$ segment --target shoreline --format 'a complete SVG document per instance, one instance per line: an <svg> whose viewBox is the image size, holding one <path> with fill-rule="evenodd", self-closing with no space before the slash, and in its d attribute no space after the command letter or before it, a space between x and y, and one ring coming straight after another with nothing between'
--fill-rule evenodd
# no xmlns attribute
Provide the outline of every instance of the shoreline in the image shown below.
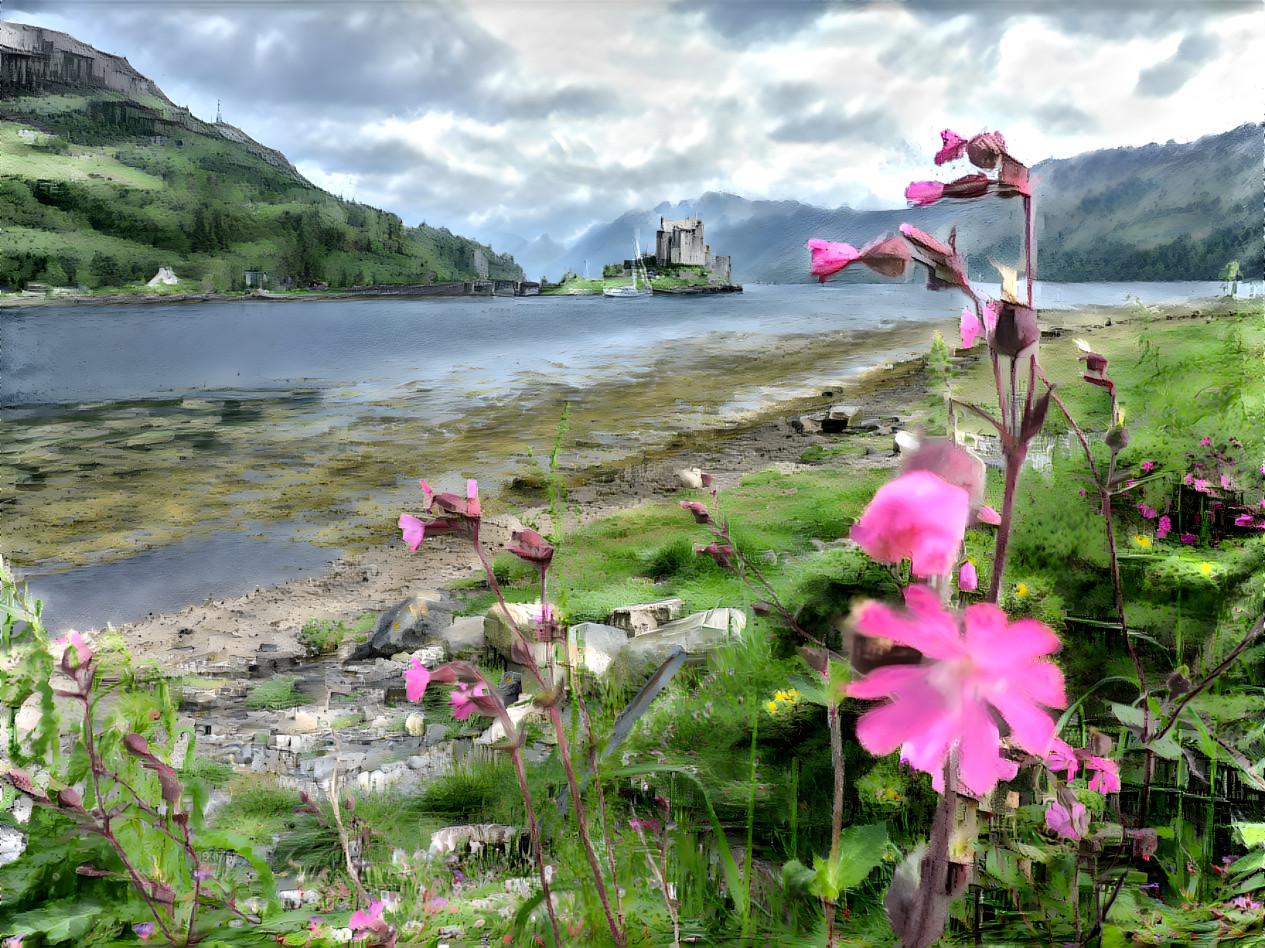
<svg viewBox="0 0 1265 948"><path fill-rule="evenodd" d="M138 659L151 658L169 667L193 662L250 661L262 650L277 656L302 654L295 635L310 617L352 623L365 611L383 611L415 592L443 588L478 571L478 560L466 543L443 537L428 541L414 554L397 537L364 550L334 556L318 574L255 589L241 595L207 599L172 612L156 614L116 627ZM682 487L677 470L696 466L716 475L722 488L735 484L743 474L777 465L799 465L802 452L816 444L832 443L829 438L793 432L787 417L824 409L831 404L857 404L870 418L897 415L907 421L927 392L920 359L874 368L843 390L794 400L747 421L720 429L674 432L654 451L570 472L569 502L579 509L579 518L569 517L568 529L647 502L663 501ZM1042 331L1048 335L1079 334L1132 322L1142 315L1132 306L1051 312ZM494 553L532 508L485 519L484 535ZM1205 318L1222 308L1213 300L1165 308L1160 318ZM500 494L501 506L516 508L540 502L540 496L506 487Z"/></svg>

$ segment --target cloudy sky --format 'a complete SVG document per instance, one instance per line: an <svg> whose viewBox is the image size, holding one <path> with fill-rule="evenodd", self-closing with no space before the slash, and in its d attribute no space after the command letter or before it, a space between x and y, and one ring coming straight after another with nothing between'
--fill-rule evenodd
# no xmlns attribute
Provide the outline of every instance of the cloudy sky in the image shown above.
<svg viewBox="0 0 1265 948"><path fill-rule="evenodd" d="M1265 7L1257 0L542 0L7 0L2 17L61 30L102 50L124 56L176 102L211 120L219 99L225 120L285 154L310 180L332 192L396 212L410 225L424 221L506 247L508 234L570 242L586 228L630 210L696 197L709 190L830 206L900 207L906 182L931 176L940 129L1004 131L1013 154L1029 163L1098 148L1192 139L1260 119L1265 111L1265 74L1257 58L1265 43Z"/></svg>

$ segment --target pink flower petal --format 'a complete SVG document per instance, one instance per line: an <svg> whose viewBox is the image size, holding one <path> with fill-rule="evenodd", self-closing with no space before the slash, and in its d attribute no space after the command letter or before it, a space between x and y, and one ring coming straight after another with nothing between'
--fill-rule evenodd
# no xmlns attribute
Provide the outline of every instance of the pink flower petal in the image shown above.
<svg viewBox="0 0 1265 948"><path fill-rule="evenodd" d="M824 283L827 278L861 257L860 252L850 244L834 242L818 239L812 239L806 242L812 258L810 273Z"/></svg>
<svg viewBox="0 0 1265 948"><path fill-rule="evenodd" d="M883 485L852 529L850 536L872 557L882 562L898 563L907 558L912 560L912 573L919 577L948 574L956 560L969 514L969 495L963 488L951 485L931 472L914 470Z"/></svg>
<svg viewBox="0 0 1265 948"><path fill-rule="evenodd" d="M914 648L929 658L951 659L961 654L962 646L958 625L953 616L942 609L935 593L921 585L912 585L906 591L907 610L895 610L884 604L873 601L865 601L858 606L853 614L857 630L867 636L889 639L899 644Z"/></svg>
<svg viewBox="0 0 1265 948"><path fill-rule="evenodd" d="M971 308L964 308L960 320L960 329L962 348L968 349L972 347L976 338L983 333L983 327Z"/></svg>
<svg viewBox="0 0 1265 948"><path fill-rule="evenodd" d="M410 550L416 551L424 538L426 525L418 519L410 515L404 514L399 519L398 525L403 532L403 540L409 546Z"/></svg>
<svg viewBox="0 0 1265 948"><path fill-rule="evenodd" d="M977 519L979 522L991 525L1000 525L1001 521L1000 514L989 505L982 505L977 514Z"/></svg>
<svg viewBox="0 0 1265 948"><path fill-rule="evenodd" d="M413 656L411 660L412 667L404 672L406 687L406 697L411 702L420 702L431 676L429 670L425 668L417 657Z"/></svg>
<svg viewBox="0 0 1265 948"><path fill-rule="evenodd" d="M942 147L935 156L934 163L940 165L946 162L960 158L965 152L966 140L951 130L947 129L941 131Z"/></svg>
<svg viewBox="0 0 1265 948"><path fill-rule="evenodd" d="M958 585L959 590L965 592L974 592L978 587L978 577L976 567L969 560L963 562L959 570Z"/></svg>
<svg viewBox="0 0 1265 948"><path fill-rule="evenodd" d="M962 785L971 792L982 795L991 792L1001 776L998 766L1000 736L996 725L985 707L977 701L969 701L963 705L962 724L963 734L960 744L960 777Z"/></svg>
<svg viewBox="0 0 1265 948"><path fill-rule="evenodd" d="M933 204L940 200L945 190L943 183L934 181L917 181L911 183L905 190L905 198L918 206L925 206Z"/></svg>

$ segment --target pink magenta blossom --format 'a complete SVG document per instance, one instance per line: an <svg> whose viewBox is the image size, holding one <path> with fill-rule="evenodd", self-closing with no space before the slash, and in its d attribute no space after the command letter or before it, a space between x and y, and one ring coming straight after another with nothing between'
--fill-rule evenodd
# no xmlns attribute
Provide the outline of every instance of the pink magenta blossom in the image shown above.
<svg viewBox="0 0 1265 948"><path fill-rule="evenodd" d="M657 836L660 832L661 828L661 824L658 819L650 818L633 818L629 820L629 826L640 834L647 832Z"/></svg>
<svg viewBox="0 0 1265 948"><path fill-rule="evenodd" d="M406 687L406 697L411 702L420 702L431 676L429 670L425 668L417 656L412 656L411 661L411 667L404 672Z"/></svg>
<svg viewBox="0 0 1265 948"><path fill-rule="evenodd" d="M1140 503L1136 506L1139 512L1145 519L1154 519L1157 515L1158 512L1153 508L1144 503Z"/></svg>
<svg viewBox="0 0 1265 948"><path fill-rule="evenodd" d="M882 562L897 563L911 558L913 574L919 577L948 574L956 560L969 517L969 495L965 489L948 483L930 471L914 470L883 484L851 531L850 536L870 556Z"/></svg>
<svg viewBox="0 0 1265 948"><path fill-rule="evenodd" d="M1206 479L1196 478L1193 482L1194 489L1198 492L1208 493L1210 482Z"/></svg>
<svg viewBox="0 0 1265 948"><path fill-rule="evenodd" d="M1211 437L1205 437L1200 440L1199 445L1203 447L1211 446Z"/></svg>
<svg viewBox="0 0 1265 948"><path fill-rule="evenodd" d="M852 613L857 632L917 649L924 655L924 665L883 665L847 686L850 697L892 700L863 714L855 727L859 742L873 754L883 756L900 746L903 760L933 776L933 785L942 785L944 763L952 749L958 750L961 784L973 793L984 794L1016 773L1016 765L1000 756L1000 735L992 713L996 710L1009 726L1011 741L1031 753L1044 756L1055 736L1054 722L1043 707L1063 707L1067 702L1062 671L1045 657L1059 648L1059 640L1050 628L1031 618L1009 623L1004 612L991 603L975 604L958 614L945 611L934 591L917 584L906 589L906 608L901 610L873 601L864 602Z"/></svg>
<svg viewBox="0 0 1265 948"><path fill-rule="evenodd" d="M1242 514L1235 518L1235 525L1242 527L1250 527L1254 525L1253 514Z"/></svg>
<svg viewBox="0 0 1265 948"><path fill-rule="evenodd" d="M1046 812L1046 825L1052 830L1060 835L1073 840L1081 839L1087 831L1089 821L1087 811L1084 805L1079 802L1072 803L1070 809L1060 801L1056 800L1052 802Z"/></svg>
<svg viewBox="0 0 1265 948"><path fill-rule="evenodd" d="M918 206L924 206L933 204L940 200L946 188L942 182L930 181L916 181L907 186L905 193L905 198Z"/></svg>
<svg viewBox="0 0 1265 948"><path fill-rule="evenodd" d="M960 321L960 329L962 348L968 349L972 347L976 338L984 332L983 327L973 311L968 307L964 307Z"/></svg>
<svg viewBox="0 0 1265 948"><path fill-rule="evenodd" d="M1223 489L1231 489L1231 482L1230 478L1226 475L1222 474L1220 477L1220 484Z"/></svg>
<svg viewBox="0 0 1265 948"><path fill-rule="evenodd" d="M156 927L154 922L141 922L133 925L133 931L142 941L146 941L153 936ZM9 944L6 940L6 946Z"/></svg>
<svg viewBox="0 0 1265 948"><path fill-rule="evenodd" d="M712 523L711 518L706 506L702 503L697 501L688 501L682 500L679 503L682 508L690 512L694 517L697 523L706 525Z"/></svg>
<svg viewBox="0 0 1265 948"><path fill-rule="evenodd" d="M807 241L807 246L811 253L811 275L819 277L820 282L824 282L831 275L842 269L859 258L861 252L851 244L815 239Z"/></svg>
<svg viewBox="0 0 1265 948"><path fill-rule="evenodd" d="M934 163L938 165L960 158L965 154L967 140L948 129L941 131L942 147L935 156Z"/></svg>
<svg viewBox="0 0 1265 948"><path fill-rule="evenodd" d="M550 565L555 551L555 547L546 542L539 533L529 528L523 528L512 533L511 541L506 548L508 552L516 556L540 570L546 570Z"/></svg>
<svg viewBox="0 0 1265 948"><path fill-rule="evenodd" d="M478 708L475 699L486 695L486 688L481 682L472 686L463 682L458 682L451 693L449 703L453 709L453 717L459 720L466 720Z"/></svg>
<svg viewBox="0 0 1265 948"><path fill-rule="evenodd" d="M991 525L1000 525L1001 521L1000 515L995 509L988 505L982 505L977 514L977 518L979 522Z"/></svg>
<svg viewBox="0 0 1265 948"><path fill-rule="evenodd" d="M1184 533L1180 535L1180 541L1184 544L1194 544L1197 538L1194 534Z"/></svg>
<svg viewBox="0 0 1265 948"><path fill-rule="evenodd" d="M1068 744L1057 737L1053 742L1050 750L1045 756L1046 766L1054 772L1066 771L1066 779L1070 781L1074 778L1079 768L1079 761L1073 748Z"/></svg>
<svg viewBox="0 0 1265 948"><path fill-rule="evenodd" d="M958 583L959 590L965 592L972 592L976 590L978 586L978 577L976 567L970 560L966 560L961 565L959 570Z"/></svg>
<svg viewBox="0 0 1265 948"><path fill-rule="evenodd" d="M398 525L403 532L403 539L412 551L416 551L424 538L426 524L417 518L407 514L401 514Z"/></svg>
<svg viewBox="0 0 1265 948"><path fill-rule="evenodd" d="M1087 762L1087 768L1095 772L1088 783L1088 789L1105 794L1119 791L1121 786L1118 771L1118 763L1113 760L1092 755Z"/></svg>
<svg viewBox="0 0 1265 948"><path fill-rule="evenodd" d="M1149 461L1144 461L1141 465L1141 469L1143 473L1148 473L1156 467L1155 462Z"/></svg>
<svg viewBox="0 0 1265 948"><path fill-rule="evenodd" d="M726 544L719 544L714 540L706 547L693 549L696 555L710 555L719 567L727 570L731 565L731 557L734 552L732 545Z"/></svg>
<svg viewBox="0 0 1265 948"><path fill-rule="evenodd" d="M383 901L374 901L368 910L358 910L353 913L347 925L356 932L358 938L366 931L375 930L380 927L384 905Z"/></svg>
<svg viewBox="0 0 1265 948"><path fill-rule="evenodd" d="M1194 481L1194 477L1192 473L1186 473L1183 478L1183 483L1188 486L1192 485Z"/></svg>
<svg viewBox="0 0 1265 948"><path fill-rule="evenodd" d="M1157 526L1157 538L1163 540L1171 529L1171 519L1166 515L1160 517Z"/></svg>
<svg viewBox="0 0 1265 948"><path fill-rule="evenodd" d="M1265 464L1262 464L1259 470L1260 474L1265 474Z"/></svg>
<svg viewBox="0 0 1265 948"><path fill-rule="evenodd" d="M91 660L93 652L79 632L71 630L67 636L55 640L54 645L63 647L63 663L65 663L68 650L74 647L77 659L77 666L82 666Z"/></svg>

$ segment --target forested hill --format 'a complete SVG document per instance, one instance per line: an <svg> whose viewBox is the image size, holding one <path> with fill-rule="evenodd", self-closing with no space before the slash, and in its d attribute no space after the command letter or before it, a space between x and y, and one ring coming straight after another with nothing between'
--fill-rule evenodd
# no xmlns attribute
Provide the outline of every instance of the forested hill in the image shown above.
<svg viewBox="0 0 1265 948"><path fill-rule="evenodd" d="M63 33L0 20L0 283L16 288L34 280L55 286L122 287L146 283L162 267L171 268L182 283L208 292L244 290L248 274L266 274L271 286L325 284L336 287L382 283L450 282L479 278L524 279L515 259L440 227L407 227L397 215L336 197L312 185L281 155L228 124L203 122L172 102L122 58L100 52Z"/></svg>

